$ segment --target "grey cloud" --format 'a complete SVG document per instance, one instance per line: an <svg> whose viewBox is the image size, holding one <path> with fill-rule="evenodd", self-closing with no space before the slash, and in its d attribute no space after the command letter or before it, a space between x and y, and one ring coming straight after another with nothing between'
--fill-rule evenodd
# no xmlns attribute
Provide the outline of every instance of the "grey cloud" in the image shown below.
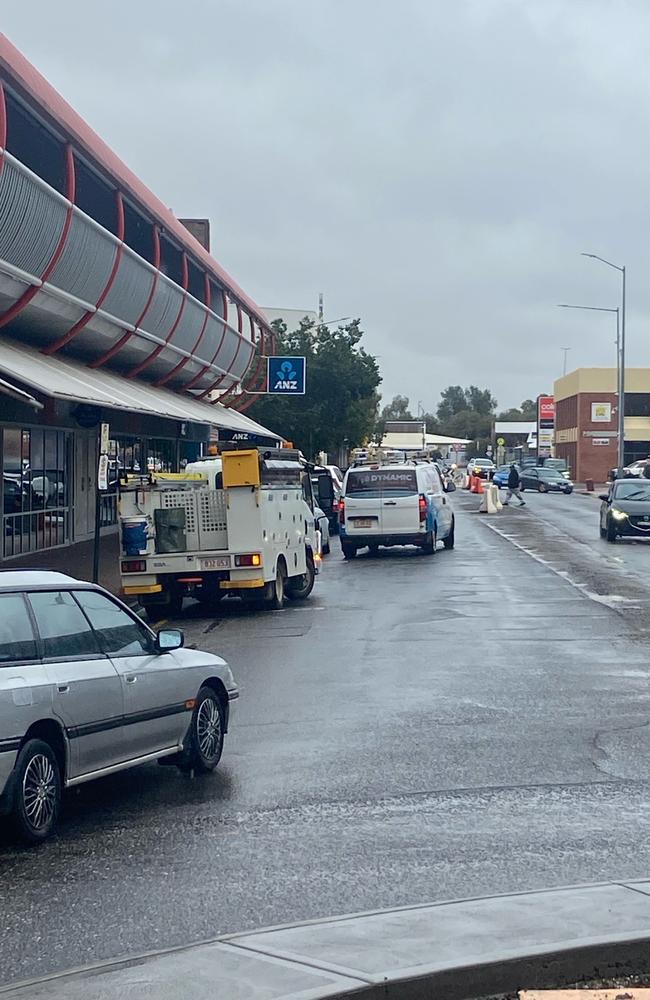
<svg viewBox="0 0 650 1000"><path fill-rule="evenodd" d="M319 289L325 292L328 315L361 315L369 348L381 357L386 397L400 391L432 408L445 384L472 381L491 386L504 407L549 388L561 369L561 346L571 346L570 363L612 364L612 330L602 318L554 309L556 301L617 304L617 274L578 255L585 248L629 266L629 355L631 363L646 364L646 315L650 306L647 195L650 7L642 0L458 0L404 0L399 4L385 0L230 0L217 3L117 0L108 9L68 0L65 19L44 0L36 0L29 9L5 11L3 29L129 164L179 214L209 214L213 221L215 255L261 304L314 307Z"/></svg>

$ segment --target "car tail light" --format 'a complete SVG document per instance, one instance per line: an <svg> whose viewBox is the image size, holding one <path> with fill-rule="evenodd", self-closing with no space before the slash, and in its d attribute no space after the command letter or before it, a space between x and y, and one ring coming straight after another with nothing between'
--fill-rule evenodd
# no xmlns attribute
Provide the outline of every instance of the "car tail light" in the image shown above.
<svg viewBox="0 0 650 1000"><path fill-rule="evenodd" d="M121 566L122 573L142 573L146 572L146 560L129 560L127 561L122 561Z"/></svg>
<svg viewBox="0 0 650 1000"><path fill-rule="evenodd" d="M339 523L344 526L345 522L345 502L342 497L339 502L338 510L339 518Z"/></svg>
<svg viewBox="0 0 650 1000"><path fill-rule="evenodd" d="M421 493L418 500L419 506L419 518L420 522L424 522L426 520L427 512L427 502L426 497Z"/></svg>
<svg viewBox="0 0 650 1000"><path fill-rule="evenodd" d="M340 503L338 499L334 499L332 504L333 512L338 512L340 505Z"/></svg>
<svg viewBox="0 0 650 1000"><path fill-rule="evenodd" d="M259 553L252 553L248 554L235 555L235 566L240 567L257 567L261 565L261 557Z"/></svg>

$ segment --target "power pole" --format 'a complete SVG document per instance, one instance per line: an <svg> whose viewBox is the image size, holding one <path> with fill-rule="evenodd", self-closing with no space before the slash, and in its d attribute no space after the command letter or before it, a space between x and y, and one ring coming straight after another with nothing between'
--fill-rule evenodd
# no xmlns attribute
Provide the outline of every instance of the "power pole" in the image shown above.
<svg viewBox="0 0 650 1000"><path fill-rule="evenodd" d="M322 292L320 292L318 302L318 316L319 324L323 324L324 314L324 298Z"/></svg>

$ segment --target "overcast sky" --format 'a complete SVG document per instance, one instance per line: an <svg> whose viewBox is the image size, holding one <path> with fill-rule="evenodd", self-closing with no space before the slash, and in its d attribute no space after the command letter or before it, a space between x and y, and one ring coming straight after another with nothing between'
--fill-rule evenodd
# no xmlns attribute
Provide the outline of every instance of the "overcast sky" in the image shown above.
<svg viewBox="0 0 650 1000"><path fill-rule="evenodd" d="M315 308L319 291L324 292L326 317L361 316L367 348L380 357L385 400L399 392L434 409L441 389L451 383L487 385L505 407L549 389L562 368L562 347L570 347L569 367L614 364L614 316L555 309L559 301L616 307L621 290L618 272L578 255L587 250L628 266L628 357L631 364L650 365L650 59L650 3L646 0L267 0L113 0L110 4L36 1L3 6L2 29L128 164L179 215L208 215L213 222L213 254L260 305Z"/></svg>

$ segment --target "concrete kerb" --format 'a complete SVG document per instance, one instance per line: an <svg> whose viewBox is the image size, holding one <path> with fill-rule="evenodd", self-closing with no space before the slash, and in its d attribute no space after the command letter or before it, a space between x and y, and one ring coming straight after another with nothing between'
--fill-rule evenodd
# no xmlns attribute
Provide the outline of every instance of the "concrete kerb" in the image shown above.
<svg viewBox="0 0 650 1000"><path fill-rule="evenodd" d="M456 1000L513 992L524 988L561 986L597 978L650 973L650 882L596 884L377 911L224 936L209 943L162 951L0 988L2 1000L121 1000L146 995L165 1000L279 1000L310 1000L351 997L423 1000L437 994Z"/></svg>

